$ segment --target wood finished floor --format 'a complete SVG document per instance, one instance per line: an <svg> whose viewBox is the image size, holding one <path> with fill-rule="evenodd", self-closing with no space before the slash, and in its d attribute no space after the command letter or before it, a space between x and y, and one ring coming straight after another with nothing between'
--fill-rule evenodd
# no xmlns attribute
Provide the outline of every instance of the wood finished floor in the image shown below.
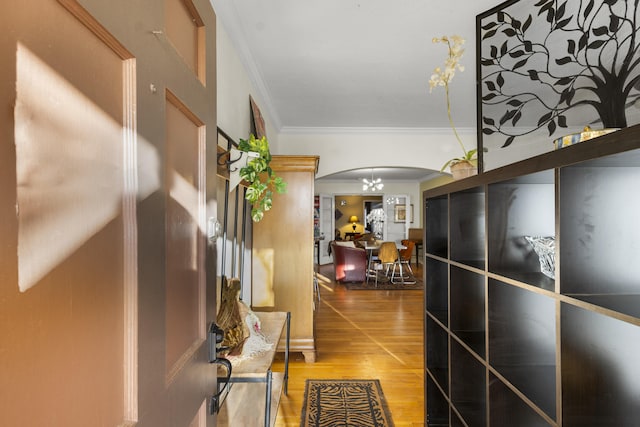
<svg viewBox="0 0 640 427"><path fill-rule="evenodd" d="M323 265L319 270L321 300L316 310L316 339L317 359L315 363L305 363L302 353L292 353L290 357L288 396L282 396L276 420L276 426L299 426L306 379L379 379L396 427L424 426L423 309L423 292L419 290L393 291L348 291L344 285L334 283L331 265ZM284 371L283 356L279 354L273 366L274 371ZM423 271L414 269L417 276L421 277Z"/></svg>

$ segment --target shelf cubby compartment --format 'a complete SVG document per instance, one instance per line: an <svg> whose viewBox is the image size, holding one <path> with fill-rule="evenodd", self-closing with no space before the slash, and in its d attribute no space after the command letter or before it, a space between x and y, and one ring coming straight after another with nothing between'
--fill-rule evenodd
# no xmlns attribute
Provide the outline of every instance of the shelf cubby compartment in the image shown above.
<svg viewBox="0 0 640 427"><path fill-rule="evenodd" d="M481 357L485 357L485 281L484 276L455 266L451 266L450 277L450 329L457 337Z"/></svg>
<svg viewBox="0 0 640 427"><path fill-rule="evenodd" d="M489 297L488 309L489 325L489 365L498 372L517 389L552 419L556 419L556 308L554 299L525 289L503 283L490 278L488 291Z"/></svg>
<svg viewBox="0 0 640 427"><path fill-rule="evenodd" d="M451 420L450 427L467 427L467 424L466 424L458 418L456 413L455 412L451 414ZM468 424L470 425L474 425L473 422L472 424Z"/></svg>
<svg viewBox="0 0 640 427"><path fill-rule="evenodd" d="M443 258L448 258L448 196L426 199L425 211L426 223L425 232L426 236L425 247L425 253L434 255Z"/></svg>
<svg viewBox="0 0 640 427"><path fill-rule="evenodd" d="M511 426L526 427L544 427L555 426L555 423L550 423L518 396L505 384L496 376L490 374L489 385L490 406L489 413L490 426L495 427Z"/></svg>
<svg viewBox="0 0 640 427"><path fill-rule="evenodd" d="M456 341L451 339L451 365L456 368L451 373L451 401L453 405L460 414L467 425L477 427L486 426L486 367L467 350Z"/></svg>
<svg viewBox="0 0 640 427"><path fill-rule="evenodd" d="M555 279L542 274L538 255L524 236L539 237L555 237L555 191L553 170L544 171L505 181L489 184L488 189L488 267L490 272L551 291L555 291Z"/></svg>
<svg viewBox="0 0 640 427"><path fill-rule="evenodd" d="M427 311L445 325L448 326L448 264L427 256L425 273L426 279L426 287L425 302Z"/></svg>
<svg viewBox="0 0 640 427"><path fill-rule="evenodd" d="M640 419L640 364L637 359L640 354L640 327L635 325L569 304L563 303L561 307L561 336L563 408L563 426L567 427L578 426L582 427L599 426L637 426Z"/></svg>
<svg viewBox="0 0 640 427"><path fill-rule="evenodd" d="M426 316L426 334L428 339L429 345L426 350L425 359L426 357L426 365L428 370L445 393L449 392L449 385L448 380L449 376L448 333L442 327L429 316Z"/></svg>
<svg viewBox="0 0 640 427"><path fill-rule="evenodd" d="M561 293L640 319L640 282L638 278L638 267L640 263L640 234L637 226L640 209L640 199L636 196L640 179L640 149L560 168L560 207L563 212L560 222L560 257L561 261L560 278Z"/></svg>
<svg viewBox="0 0 640 427"><path fill-rule="evenodd" d="M426 377L426 419L428 427L449 427L449 413L450 411L448 401L436 384L428 374Z"/></svg>
<svg viewBox="0 0 640 427"><path fill-rule="evenodd" d="M485 270L485 196L484 187L476 187L450 194L450 259L482 270Z"/></svg>

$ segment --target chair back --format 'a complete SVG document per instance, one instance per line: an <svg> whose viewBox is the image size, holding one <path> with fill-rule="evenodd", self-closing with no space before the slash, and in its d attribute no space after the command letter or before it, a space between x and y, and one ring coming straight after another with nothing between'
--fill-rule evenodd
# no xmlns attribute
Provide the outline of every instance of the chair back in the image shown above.
<svg viewBox="0 0 640 427"><path fill-rule="evenodd" d="M423 229L421 228L409 228L408 231L408 240L412 240L416 242L422 243L423 239Z"/></svg>
<svg viewBox="0 0 640 427"><path fill-rule="evenodd" d="M398 251L395 242L383 242L380 247L378 251L378 257L381 263L394 263L398 258Z"/></svg>
<svg viewBox="0 0 640 427"><path fill-rule="evenodd" d="M401 242L403 246L407 247L406 248L399 251L400 256L401 260L406 261L411 261L411 257L415 246L415 242L411 240L402 240Z"/></svg>

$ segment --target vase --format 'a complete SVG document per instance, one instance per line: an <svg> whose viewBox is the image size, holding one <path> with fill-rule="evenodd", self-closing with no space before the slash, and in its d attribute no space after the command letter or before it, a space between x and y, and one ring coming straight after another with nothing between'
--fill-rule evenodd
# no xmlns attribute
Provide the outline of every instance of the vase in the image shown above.
<svg viewBox="0 0 640 427"><path fill-rule="evenodd" d="M469 177L477 174L477 166L471 162L465 160L450 164L450 170L454 180L457 180Z"/></svg>
<svg viewBox="0 0 640 427"><path fill-rule="evenodd" d="M373 224L373 232L376 239L379 240L383 238L383 222L381 221L374 221Z"/></svg>

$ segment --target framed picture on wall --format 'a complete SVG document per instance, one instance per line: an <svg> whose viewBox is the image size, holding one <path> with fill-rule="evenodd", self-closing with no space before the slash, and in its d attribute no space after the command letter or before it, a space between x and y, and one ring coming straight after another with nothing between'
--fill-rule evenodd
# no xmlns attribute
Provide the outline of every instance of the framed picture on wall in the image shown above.
<svg viewBox="0 0 640 427"><path fill-rule="evenodd" d="M255 137L259 139L266 136L266 130L265 121L258 106L252 97L250 95L250 102L252 121L252 129L254 133Z"/></svg>
<svg viewBox="0 0 640 427"><path fill-rule="evenodd" d="M405 222L407 217L407 212L406 205L395 205L394 210L394 222ZM409 216L409 222L413 222L413 204L410 205Z"/></svg>

